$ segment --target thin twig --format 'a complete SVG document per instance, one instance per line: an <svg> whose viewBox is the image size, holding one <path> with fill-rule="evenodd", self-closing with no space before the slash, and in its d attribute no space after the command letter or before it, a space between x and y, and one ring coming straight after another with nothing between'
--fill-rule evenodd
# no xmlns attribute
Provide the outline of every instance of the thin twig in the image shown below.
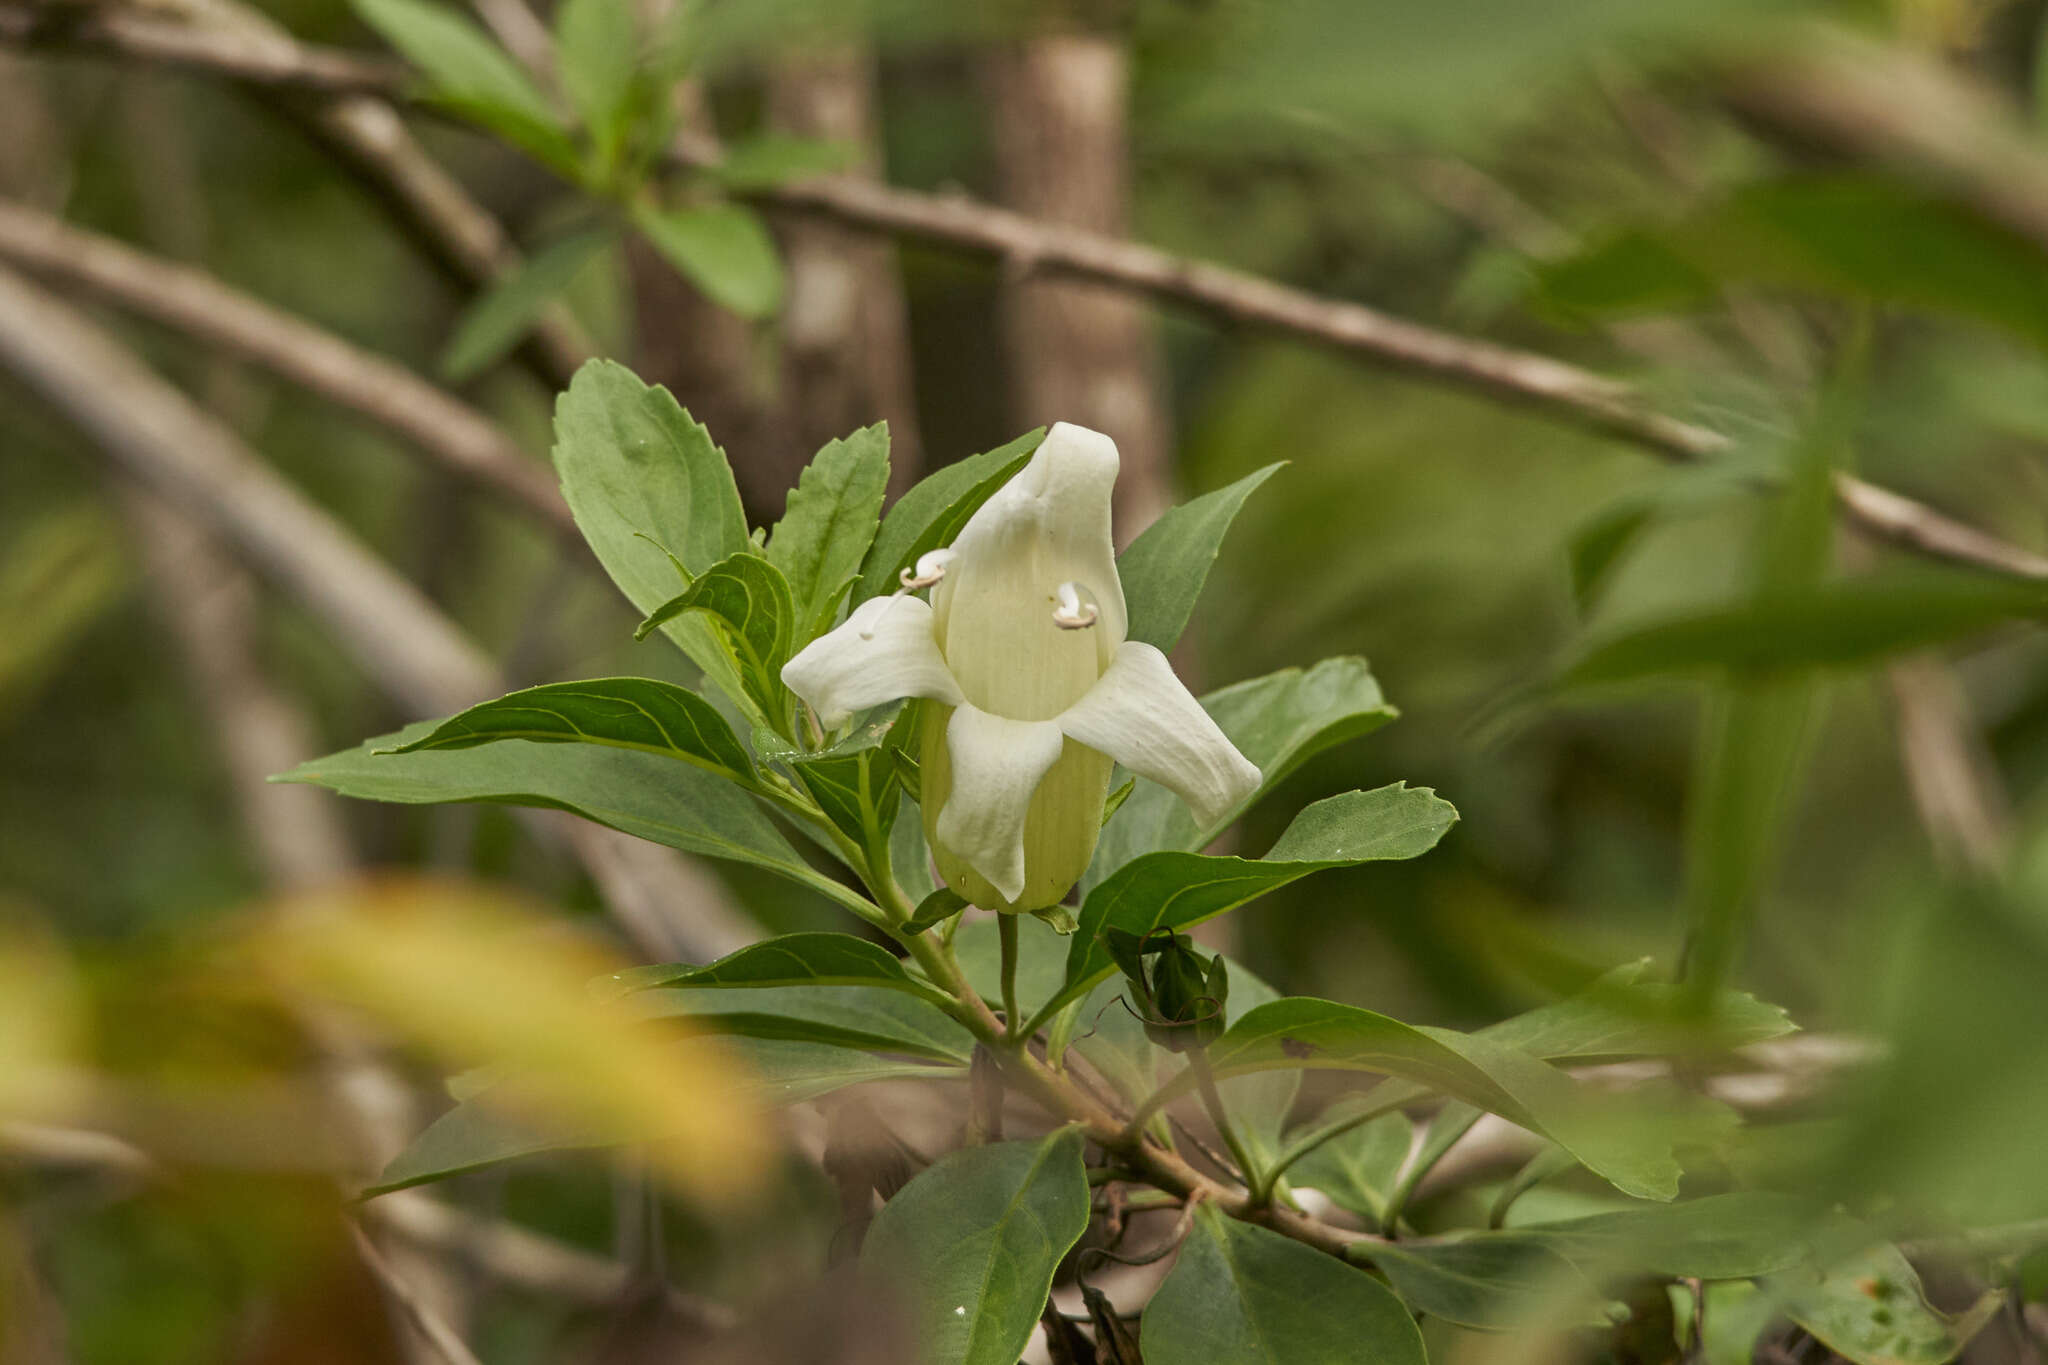
<svg viewBox="0 0 2048 1365"><path fill-rule="evenodd" d="M400 1308L420 1335L450 1365L481 1365L480 1361L449 1325L423 1300L409 1281L397 1273L357 1222L349 1221L348 1228L361 1261L379 1283L390 1300Z"/></svg>
<svg viewBox="0 0 2048 1365"><path fill-rule="evenodd" d="M212 30L135 9L44 4L0 6L0 42L26 49L109 54L169 67L226 76L251 85L335 94L400 95L407 77L405 67L395 62L334 49L302 47L294 41L255 31Z"/></svg>
<svg viewBox="0 0 2048 1365"><path fill-rule="evenodd" d="M158 258L20 203L0 199L0 258L50 280L84 288L225 349L386 426L472 484L509 500L567 539L581 539L552 475L480 412L416 376L412 371L228 286L200 270Z"/></svg>
<svg viewBox="0 0 2048 1365"><path fill-rule="evenodd" d="M233 435L82 315L11 272L0 268L0 362L41 393L125 470L204 522L262 576L313 612L381 687L415 715L443 713L504 691L503 680L482 653L415 588L368 552L343 526L283 481ZM717 956L757 937L709 874L669 850L569 817L546 813L538 821L565 838L592 875L618 923L642 953L665 960L684 953Z"/></svg>
<svg viewBox="0 0 2048 1365"><path fill-rule="evenodd" d="M1617 437L1679 462L1720 455L1732 444L1721 432L1656 410L1630 385L1548 356L1446 332L1354 303L1329 299L1232 269L1088 231L1054 225L958 196L912 192L850 176L822 176L746 192L758 204L1004 261L1016 269L1062 275L1150 295L1232 323L1270 329L1502 401L1518 402L1559 420ZM2026 577L2048 577L2048 559L1965 524L1909 498L1844 474L1837 479L1837 494L1849 517L1880 538L1930 556ZM376 164L376 173L444 242L471 239L461 258L474 277L491 279L505 266L504 238L464 219L474 208L455 186L453 205L444 176L418 181L418 165ZM344 96L356 106L347 138L356 155L383 157L377 144L404 134L393 113L378 101ZM686 138L671 148L670 163L679 170L699 171L716 157ZM2048 160L2033 152L2035 173L2048 185ZM300 72L319 89L319 66L308 61ZM1930 157L1957 149L1945 143L1920 147ZM238 69L224 65L206 69L237 79ZM202 65L196 54L186 54L187 65Z"/></svg>

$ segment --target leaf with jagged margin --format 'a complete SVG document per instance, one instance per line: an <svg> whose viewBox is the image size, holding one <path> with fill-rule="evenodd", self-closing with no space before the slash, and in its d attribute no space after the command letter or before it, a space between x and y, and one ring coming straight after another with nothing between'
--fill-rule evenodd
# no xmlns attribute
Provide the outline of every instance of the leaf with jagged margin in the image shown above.
<svg viewBox="0 0 2048 1365"><path fill-rule="evenodd" d="M949 545L976 510L1030 460L1046 433L1040 427L991 451L943 467L912 487L889 509L862 564L861 577L852 594L854 604L898 590L900 570L912 567L922 554Z"/></svg>
<svg viewBox="0 0 2048 1365"><path fill-rule="evenodd" d="M887 423L878 423L826 444L800 474L797 486L789 493L783 518L773 528L766 547L767 557L780 568L789 582L797 611L797 648L829 628L842 595L858 577L862 563L877 534L890 471Z"/></svg>
<svg viewBox="0 0 2048 1365"><path fill-rule="evenodd" d="M664 387L647 385L616 362L593 360L582 367L555 405L553 459L575 521L605 570L639 612L651 612L676 595L679 585L676 563L693 576L750 544L745 515L727 457ZM686 615L667 622L663 632L728 696L740 692L737 667L710 622Z"/></svg>
<svg viewBox="0 0 2048 1365"><path fill-rule="evenodd" d="M718 624L736 657L743 694L771 724L789 716L789 694L779 673L791 654L796 612L788 584L777 567L750 549L734 553L703 571L681 592L655 608L635 631L636 641L685 613L701 612Z"/></svg>

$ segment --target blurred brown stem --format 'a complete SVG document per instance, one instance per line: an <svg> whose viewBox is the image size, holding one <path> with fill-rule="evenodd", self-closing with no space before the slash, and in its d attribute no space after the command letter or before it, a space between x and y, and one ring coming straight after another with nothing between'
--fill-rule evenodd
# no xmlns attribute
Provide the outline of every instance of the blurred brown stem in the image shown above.
<svg viewBox="0 0 2048 1365"><path fill-rule="evenodd" d="M486 416L397 364L221 283L201 270L145 254L115 240L15 202L0 199L0 258L48 279L83 288L224 349L388 427L471 484L510 501L565 538L581 541L554 479L544 464L525 453Z"/></svg>
<svg viewBox="0 0 2048 1365"><path fill-rule="evenodd" d="M0 361L65 414L117 465L202 521L275 586L313 612L387 693L416 715L446 712L504 691L503 681L487 659L419 592L375 558L331 517L282 481L234 436L90 321L9 271L0 270ZM669 851L570 817L539 813L535 820L565 838L593 876L626 937L650 957L716 956L756 937L710 874Z"/></svg>
<svg viewBox="0 0 2048 1365"><path fill-rule="evenodd" d="M828 175L746 192L757 204L1004 260L1015 271L1084 279L1175 302L1224 321L1279 331L1501 401L1521 403L1563 422L1604 433L1680 462L1714 457L1730 446L1724 434L1653 409L1634 387L1551 357L1437 330L1356 303L1327 299L1252 275L1082 229L1060 226L956 196L907 191L850 176ZM495 278L509 258L502 231L411 144L394 112L379 101L345 97L322 117L411 217L476 280ZM1874 535L1923 554L2028 577L2048 577L2048 559L1946 516L1929 506L1845 474L1837 479L1838 499L1851 518ZM680 138L669 157L679 170L698 171L719 157L699 139ZM2048 187L2048 159L2028 162L2028 181ZM565 352L556 357L561 373L574 370L574 361ZM238 69L194 64L237 78ZM386 156L386 142L404 150Z"/></svg>

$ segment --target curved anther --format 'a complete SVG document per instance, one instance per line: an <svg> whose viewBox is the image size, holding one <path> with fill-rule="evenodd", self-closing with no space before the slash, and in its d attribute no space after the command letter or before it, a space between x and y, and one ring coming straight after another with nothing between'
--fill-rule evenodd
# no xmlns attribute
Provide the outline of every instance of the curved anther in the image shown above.
<svg viewBox="0 0 2048 1365"><path fill-rule="evenodd" d="M899 580L903 591L913 591L933 586L941 580L954 557L954 552L949 549L938 549L918 557L914 569L904 569L899 572Z"/></svg>
<svg viewBox="0 0 2048 1365"><path fill-rule="evenodd" d="M1060 629L1071 630L1083 629L1093 626L1099 617L1099 610L1093 602L1082 600L1080 587L1071 581L1060 585L1056 592L1056 604L1053 611L1053 621Z"/></svg>

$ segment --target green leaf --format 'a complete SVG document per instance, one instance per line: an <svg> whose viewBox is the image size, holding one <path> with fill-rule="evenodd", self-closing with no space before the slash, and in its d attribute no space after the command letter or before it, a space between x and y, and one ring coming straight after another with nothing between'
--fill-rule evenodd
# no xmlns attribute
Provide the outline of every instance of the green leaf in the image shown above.
<svg viewBox="0 0 2048 1365"><path fill-rule="evenodd" d="M1785 1296L1784 1312L1826 1346L1859 1365L1941 1365L1954 1358L2005 1302L2002 1290L1985 1293L1971 1308L1952 1318L1929 1306L1917 1274L1896 1247L1880 1243L1822 1273L1786 1276L1771 1286Z"/></svg>
<svg viewBox="0 0 2048 1365"><path fill-rule="evenodd" d="M582 368L556 404L554 458L564 492L580 529L610 576L638 611L650 612L672 597L679 583L671 552L693 576L749 544L745 514L726 456L663 388L646 386L626 368L610 361L592 361ZM664 631L722 691L739 691L738 673L710 623L687 616L669 622Z"/></svg>
<svg viewBox="0 0 2048 1365"><path fill-rule="evenodd" d="M1373 1228L1381 1226L1389 1195L1413 1145L1414 1127L1405 1114L1390 1111L1322 1142L1290 1167L1289 1179L1292 1185L1317 1189L1334 1203L1368 1221Z"/></svg>
<svg viewBox="0 0 2048 1365"><path fill-rule="evenodd" d="M1251 1010L1211 1046L1209 1059L1216 1076L1277 1068L1365 1070L1409 1080L1501 1116L1563 1146L1591 1170L1625 1192L1646 1199L1670 1200L1677 1192L1680 1169L1671 1152L1673 1137L1689 1119L1680 1107L1664 1112L1665 1095L1598 1095L1553 1066L1526 1053L1474 1035L1412 1026L1355 1006L1291 996ZM1158 1095L1161 1102L1189 1088L1185 1073Z"/></svg>
<svg viewBox="0 0 2048 1365"><path fill-rule="evenodd" d="M1350 1365L1363 1360L1378 1365L1426 1365L1422 1333L1394 1294L1366 1273L1271 1230L1234 1220L1205 1203L1197 1207L1192 1228L1171 1271L1143 1312L1141 1346L1147 1365Z"/></svg>
<svg viewBox="0 0 2048 1365"><path fill-rule="evenodd" d="M905 934L922 932L958 915L969 904L958 893L946 887L937 887L922 898L903 928Z"/></svg>
<svg viewBox="0 0 2048 1365"><path fill-rule="evenodd" d="M439 724L430 734L390 752L401 753L467 748L507 740L596 744L678 759L745 782L753 777L753 765L723 716L705 700L675 684L644 678L607 678L536 686L473 707Z"/></svg>
<svg viewBox="0 0 2048 1365"><path fill-rule="evenodd" d="M610 245L614 236L608 228L594 228L559 238L531 256L516 270L500 279L466 308L438 363L442 378L457 384L474 377L504 356L517 344L537 315L568 286L593 255Z"/></svg>
<svg viewBox="0 0 2048 1365"><path fill-rule="evenodd" d="M1576 257L1540 269L1543 298L1559 310L1585 318L1718 306L1728 284L1763 285L1949 314L2004 329L2037 345L2048 345L2048 287L2038 246L1967 208L1905 181L1855 175L1789 177L1748 186L1722 202L1706 206L1675 224L1631 231Z"/></svg>
<svg viewBox="0 0 2048 1365"><path fill-rule="evenodd" d="M1288 669L1221 689L1202 699L1202 704L1237 749L1261 769L1261 785L1251 796L1208 826L1199 826L1184 802L1163 786L1140 777L1114 820L1107 821L1083 887L1089 890L1134 858L1163 848L1194 852L1208 846L1223 829L1316 753L1379 729L1399 713L1386 703L1365 661L1354 657L1329 658L1306 670Z"/></svg>
<svg viewBox="0 0 2048 1365"><path fill-rule="evenodd" d="M665 1134L624 1130L545 1130L493 1108L488 1089L477 1098L466 1100L438 1118L395 1157L365 1193L374 1195L488 1168L508 1161L558 1151L599 1148L658 1140ZM720 1055L738 1061L750 1077L744 1097L757 1103L779 1105L800 1103L854 1084L880 1080L958 1077L965 1073L958 1067L879 1057L863 1051L792 1040L728 1037L712 1042L683 1042L680 1047L716 1047Z"/></svg>
<svg viewBox="0 0 2048 1365"><path fill-rule="evenodd" d="M636 59L641 45L630 0L564 0L554 15L555 46L562 86L597 146L601 171L610 171L622 149L626 122L633 103Z"/></svg>
<svg viewBox="0 0 2048 1365"><path fill-rule="evenodd" d="M992 451L963 459L928 476L901 496L884 518L862 565L862 575L852 597L855 603L898 590L900 570L912 567L919 556L950 544L973 513L1027 462L1045 435L1040 427Z"/></svg>
<svg viewBox="0 0 2048 1365"><path fill-rule="evenodd" d="M1645 959L1613 970L1570 997L1479 1030L1479 1037L1550 1060L1607 1060L1726 1051L1776 1039L1797 1031L1785 1010L1742 992L1722 991L1711 1009L1703 1014L1687 1009L1679 985L1642 979L1652 964Z"/></svg>
<svg viewBox="0 0 2048 1365"><path fill-rule="evenodd" d="M875 538L889 476L889 435L886 423L878 423L824 445L804 471L788 497L785 514L773 529L765 553L788 579L797 608L797 645L805 643L830 628L841 596L859 575L861 564Z"/></svg>
<svg viewBox="0 0 2048 1365"><path fill-rule="evenodd" d="M712 169L712 175L728 189L739 192L771 188L804 178L846 170L854 159L856 149L845 143L767 132L739 140L728 147L722 161Z"/></svg>
<svg viewBox="0 0 2048 1365"><path fill-rule="evenodd" d="M637 641L687 612L702 612L719 625L737 658L742 694L734 700L750 700L773 726L785 725L791 701L779 673L791 655L796 609L780 570L750 548L733 554L699 573L683 591L652 610L634 633Z"/></svg>
<svg viewBox="0 0 2048 1365"><path fill-rule="evenodd" d="M691 283L715 303L745 318L760 319L775 314L784 295L781 260L766 228L754 211L736 203L715 203L679 209L636 207L632 219L657 250Z"/></svg>
<svg viewBox="0 0 2048 1365"><path fill-rule="evenodd" d="M1118 562L1129 614L1128 638L1170 651L1182 635L1228 530L1249 495L1283 466L1276 462L1225 487L1166 511L1125 550Z"/></svg>
<svg viewBox="0 0 2048 1365"><path fill-rule="evenodd" d="M863 1267L899 1289L920 1343L920 1359L935 1365L1015 1365L1038 1323L1058 1264L1087 1227L1090 1199L1082 1162L1083 1136L1077 1128L1063 1128L1037 1141L996 1143L953 1152L913 1179L876 1215L862 1254Z"/></svg>
<svg viewBox="0 0 2048 1365"><path fill-rule="evenodd" d="M414 804L476 802L563 809L618 830L694 854L737 861L764 868L814 889L858 914L873 915L872 906L804 861L749 796L731 783L695 767L653 754L595 745L539 744L516 739L469 748L393 753L431 735L443 722L428 721L299 766L275 780L316 784L355 798Z"/></svg>
<svg viewBox="0 0 2048 1365"><path fill-rule="evenodd" d="M1524 1227L1518 1231L1541 1238L1588 1272L1602 1276L1624 1271L1711 1280L1742 1279L1782 1271L1814 1259L1817 1240L1831 1235L1827 1211L1814 1200L1774 1192L1748 1191L1727 1193L1660 1206L1629 1209Z"/></svg>
<svg viewBox="0 0 2048 1365"><path fill-rule="evenodd" d="M2048 584L1958 571L1918 570L1875 574L1858 579L1769 591L1750 601L1684 612L1631 628L1590 645L1558 675L1555 685L1560 690L1725 671L1755 672L1859 666L2048 612Z"/></svg>
<svg viewBox="0 0 2048 1365"><path fill-rule="evenodd" d="M910 977L899 960L882 946L849 934L826 932L805 932L778 936L742 948L710 964L654 964L631 967L601 979L592 986L601 999L661 987L718 988L800 985L858 985L886 987L924 996L930 989Z"/></svg>
<svg viewBox="0 0 2048 1365"><path fill-rule="evenodd" d="M975 1041L967 1029L927 999L892 986L828 985L753 986L734 983L710 990L693 985L651 988L623 998L631 1008L648 1018L685 1017L698 1030L760 1038L791 1039L843 1047L902 1054L964 1064L971 1058Z"/></svg>
<svg viewBox="0 0 2048 1365"><path fill-rule="evenodd" d="M450 7L425 0L351 0L358 15L426 75L436 98L497 132L557 170L573 170L576 156L557 115L541 92L511 58L472 23Z"/></svg>
<svg viewBox="0 0 2048 1365"><path fill-rule="evenodd" d="M894 776L895 750L877 746L848 756L800 761L792 764L800 782L834 826L864 850L886 841L896 819L902 791Z"/></svg>
<svg viewBox="0 0 2048 1365"><path fill-rule="evenodd" d="M1360 1244L1350 1253L1353 1260L1369 1261L1385 1275L1412 1311L1464 1326L1486 1330L1551 1329L1612 1326L1616 1319L1590 1280L1543 1239L1508 1232L1455 1240Z"/></svg>
<svg viewBox="0 0 2048 1365"><path fill-rule="evenodd" d="M1617 968L1572 997L1481 1029L1474 1036L1489 1044L1515 1049L1547 1061L1630 1058L1710 1053L1774 1039L1796 1031L1784 1011L1740 992L1723 991L1704 1014L1689 1008L1678 985L1640 980L1650 964L1646 960ZM1280 1161L1285 1168L1358 1125L1428 1095L1428 1086L1388 1079L1368 1094L1342 1100L1291 1137ZM1430 1142L1452 1127L1441 1115L1430 1131Z"/></svg>
<svg viewBox="0 0 2048 1365"><path fill-rule="evenodd" d="M1212 857L1180 852L1151 853L1133 860L1086 894L1069 955L1065 985L1040 1016L1084 995L1114 968L1100 935L1113 927L1142 937L1162 927L1184 930L1316 871L1419 856L1432 848L1457 818L1455 809L1428 790L1396 784L1366 792L1352 792L1322 800L1304 809L1263 858Z"/></svg>

